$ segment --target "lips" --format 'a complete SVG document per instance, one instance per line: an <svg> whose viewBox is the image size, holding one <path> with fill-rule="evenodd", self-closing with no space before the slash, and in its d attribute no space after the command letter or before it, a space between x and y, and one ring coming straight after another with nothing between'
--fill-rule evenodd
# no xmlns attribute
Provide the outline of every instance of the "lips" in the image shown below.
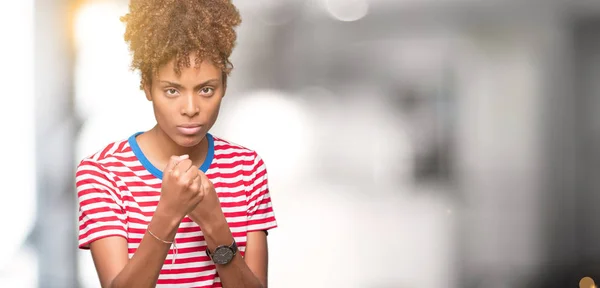
<svg viewBox="0 0 600 288"><path fill-rule="evenodd" d="M193 124L187 124L183 125L177 126L178 131L183 134L186 135L193 135L197 134L202 130L202 126L201 125Z"/></svg>

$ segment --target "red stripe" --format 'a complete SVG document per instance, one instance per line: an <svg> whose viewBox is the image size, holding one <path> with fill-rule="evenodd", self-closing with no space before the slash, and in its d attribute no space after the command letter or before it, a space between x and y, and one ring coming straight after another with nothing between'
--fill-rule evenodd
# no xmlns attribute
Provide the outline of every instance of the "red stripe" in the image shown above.
<svg viewBox="0 0 600 288"><path fill-rule="evenodd" d="M198 282L210 280L214 280L217 277L215 273L215 275L210 275L197 277L178 279L158 279L157 284L161 285L172 284L182 284L194 282ZM161 272L162 273L168 269L163 269Z"/></svg>
<svg viewBox="0 0 600 288"><path fill-rule="evenodd" d="M125 186L128 187L147 187L155 189L161 189L162 185L161 183L152 184L148 184L142 181L124 181Z"/></svg>
<svg viewBox="0 0 600 288"><path fill-rule="evenodd" d="M248 220L247 224L249 225L247 226L251 226L265 224L276 221L274 217L266 217L268 218L256 219L252 220Z"/></svg>
<svg viewBox="0 0 600 288"><path fill-rule="evenodd" d="M216 269L217 268L213 265L209 265L211 266L197 267L168 269L164 269L161 273L166 275L189 273L199 273ZM167 266L168 265L172 263L172 260L169 259L164 262ZM177 258L176 261L177 263ZM207 261L209 260L204 260Z"/></svg>
<svg viewBox="0 0 600 288"><path fill-rule="evenodd" d="M259 209L254 213L254 215L258 215L272 213L273 211L272 207L267 207L266 205L268 204L264 204L265 208Z"/></svg>
<svg viewBox="0 0 600 288"><path fill-rule="evenodd" d="M106 217L94 217L93 220L91 219L81 224L79 227L80 230L83 230L92 225L96 225L99 227L103 226L102 222L103 223L113 222L114 221L121 222L123 225L120 230L124 230L124 228L127 224L127 222L118 218L119 217L112 216L108 216Z"/></svg>
<svg viewBox="0 0 600 288"><path fill-rule="evenodd" d="M115 151L115 153L119 153L128 152L125 150L129 150L130 152L130 149L124 149L125 145L129 142L125 141L121 141L121 142L118 147Z"/></svg>
<svg viewBox="0 0 600 288"><path fill-rule="evenodd" d="M216 163L214 160L210 167L212 168L210 169L231 169L238 168L241 166L239 165L247 166L251 166L253 163L253 161L238 161L230 163Z"/></svg>
<svg viewBox="0 0 600 288"><path fill-rule="evenodd" d="M78 167L77 174L78 176L80 172L81 173L85 174L85 171L90 171L97 172L94 170L84 168L84 166L92 166L104 173L106 174L110 174L110 171L108 170L97 162L92 161L88 159L89 160L83 160ZM109 178L104 175L103 174L103 178Z"/></svg>
<svg viewBox="0 0 600 288"><path fill-rule="evenodd" d="M225 197L231 198L235 198L246 195L246 193L242 188L242 191L230 192L229 191L217 192L218 197L221 198L227 198ZM221 188L219 187L214 187L217 188Z"/></svg>
<svg viewBox="0 0 600 288"><path fill-rule="evenodd" d="M92 215L97 214L95 213L109 212L109 211L114 213L118 215L121 214L125 213L121 210L112 209L108 207L97 207L99 208L87 209L86 209L80 213L79 221L80 220L81 221L85 216ZM90 218L92 217L87 217Z"/></svg>
<svg viewBox="0 0 600 288"><path fill-rule="evenodd" d="M125 227L114 225L106 225L108 226L103 226L90 229L86 233L80 234L79 239L81 240L87 238L92 235L101 232L110 231L119 231L126 232L124 228ZM114 233L117 234L116 232Z"/></svg>
<svg viewBox="0 0 600 288"><path fill-rule="evenodd" d="M134 172L139 172L137 171L132 170L130 171L117 171L113 172L115 175L121 178L126 177L137 177L141 179L142 180L153 180L157 178L155 176L151 174L142 175L138 175Z"/></svg>
<svg viewBox="0 0 600 288"><path fill-rule="evenodd" d="M190 227L182 227L178 228L177 232L178 234L185 233L198 233L198 235L196 235L188 237L179 237L176 239L184 239L191 238L200 237L200 240L194 240L197 241L205 241L204 237L201 234L200 236L201 230L199 226L194 226ZM147 232L145 228L133 228L129 227L128 230L130 234L136 234L143 235ZM243 237L245 236L245 232L232 232L232 236L235 237ZM139 237L136 243L140 243L141 239ZM246 221L242 222L245 226L246 222ZM231 226L231 224L228 226L233 227L237 227L235 226ZM191 242L193 241L188 241Z"/></svg>
<svg viewBox="0 0 600 288"><path fill-rule="evenodd" d="M114 146L114 143L109 144L101 153L100 152L99 159L104 159L109 150Z"/></svg>
<svg viewBox="0 0 600 288"><path fill-rule="evenodd" d="M240 150L236 151L233 151L228 153L224 153L217 156L225 156L225 158L229 158L240 157L240 158L245 157L253 157L255 153L249 152L238 151ZM216 145L215 150L224 150L232 148L233 147L227 148L226 148L222 146L217 146ZM220 148L225 148L223 149L218 149Z"/></svg>
<svg viewBox="0 0 600 288"><path fill-rule="evenodd" d="M263 196L269 192L268 187L262 191L258 192L258 190L263 189L266 185L267 187L267 183L268 182L264 181L260 183L260 186L256 186L256 188L250 192L251 197L248 202L252 202L258 200L258 198L262 197Z"/></svg>
<svg viewBox="0 0 600 288"><path fill-rule="evenodd" d="M112 157L116 160L125 164L128 162L138 162L138 160L136 156L134 155L128 156L116 155L112 155Z"/></svg>
<svg viewBox="0 0 600 288"><path fill-rule="evenodd" d="M80 208L84 208L82 207L92 204L100 203L115 204L118 206L120 206L113 201L113 200L105 198L94 198L90 199L84 200L79 200L79 204ZM109 209L107 204L105 212L106 211L110 210ZM86 212L89 212L87 209L86 210Z"/></svg>

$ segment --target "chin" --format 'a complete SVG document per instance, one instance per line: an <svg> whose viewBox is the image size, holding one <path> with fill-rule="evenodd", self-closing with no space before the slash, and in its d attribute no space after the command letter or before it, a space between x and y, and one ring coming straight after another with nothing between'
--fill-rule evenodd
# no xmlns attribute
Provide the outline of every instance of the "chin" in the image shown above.
<svg viewBox="0 0 600 288"><path fill-rule="evenodd" d="M177 135L175 141L179 146L187 148L191 148L196 146L201 143L201 142L205 136L204 134L200 135Z"/></svg>

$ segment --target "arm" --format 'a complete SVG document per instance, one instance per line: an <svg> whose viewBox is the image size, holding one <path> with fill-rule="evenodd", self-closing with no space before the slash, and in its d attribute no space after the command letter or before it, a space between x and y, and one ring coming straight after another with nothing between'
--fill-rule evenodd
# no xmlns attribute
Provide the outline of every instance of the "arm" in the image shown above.
<svg viewBox="0 0 600 288"><path fill-rule="evenodd" d="M94 262L102 287L155 287L162 267L168 253L171 245L161 242L146 232L136 252L130 260L128 258L128 250L126 238L118 237L108 237L100 239L91 243L90 248ZM160 239L171 242L174 238L179 224L177 220L172 217L168 217L165 213L157 210L148 226L149 230Z"/></svg>
<svg viewBox="0 0 600 288"><path fill-rule="evenodd" d="M245 260L238 251L232 261L225 265L215 265L224 287L267 288L267 247L266 234L260 230L255 232L249 232L246 249ZM220 220L216 220L209 224L205 224L202 228L208 249L214 251L220 245L230 245L233 241L233 237L224 216Z"/></svg>
<svg viewBox="0 0 600 288"><path fill-rule="evenodd" d="M223 265L215 265L224 287L267 287L268 281L268 253L266 231L277 226L271 203L270 194L268 189L266 168L260 157L256 156L248 186L246 201L248 206L247 216L248 230L245 257L244 259L238 252L230 263ZM202 173L202 184L205 196L201 203L188 216L201 227L209 250L214 251L219 245L230 245L233 241L233 237L223 212L217 195L209 179Z"/></svg>
<svg viewBox="0 0 600 288"><path fill-rule="evenodd" d="M77 170L76 181L80 213L79 242L80 248L90 248L102 287L154 287L157 283L160 272L171 245L162 241L172 242L174 238L181 220L200 200L197 185L193 184L197 177L197 167L191 166L191 161L178 157L172 157L165 170L168 171L163 178L160 201L132 259L128 260L127 225L127 216L125 212L124 201L114 176L99 164L91 161L82 161Z"/></svg>
<svg viewBox="0 0 600 288"><path fill-rule="evenodd" d="M267 288L268 284L268 254L267 235L266 231L255 231L247 233L247 241L244 258L246 263L250 269L263 285L264 288Z"/></svg>

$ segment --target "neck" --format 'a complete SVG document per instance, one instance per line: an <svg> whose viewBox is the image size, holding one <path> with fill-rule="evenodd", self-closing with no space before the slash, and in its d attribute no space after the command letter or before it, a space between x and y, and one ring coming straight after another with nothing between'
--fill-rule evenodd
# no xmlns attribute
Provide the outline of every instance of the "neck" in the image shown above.
<svg viewBox="0 0 600 288"><path fill-rule="evenodd" d="M200 143L191 147L184 147L179 145L174 141L157 125L148 132L148 142L154 144L150 144L151 150L159 162L167 164L171 156L189 155L189 159L193 162L194 165L201 166L205 159L208 151L208 142L205 136Z"/></svg>

